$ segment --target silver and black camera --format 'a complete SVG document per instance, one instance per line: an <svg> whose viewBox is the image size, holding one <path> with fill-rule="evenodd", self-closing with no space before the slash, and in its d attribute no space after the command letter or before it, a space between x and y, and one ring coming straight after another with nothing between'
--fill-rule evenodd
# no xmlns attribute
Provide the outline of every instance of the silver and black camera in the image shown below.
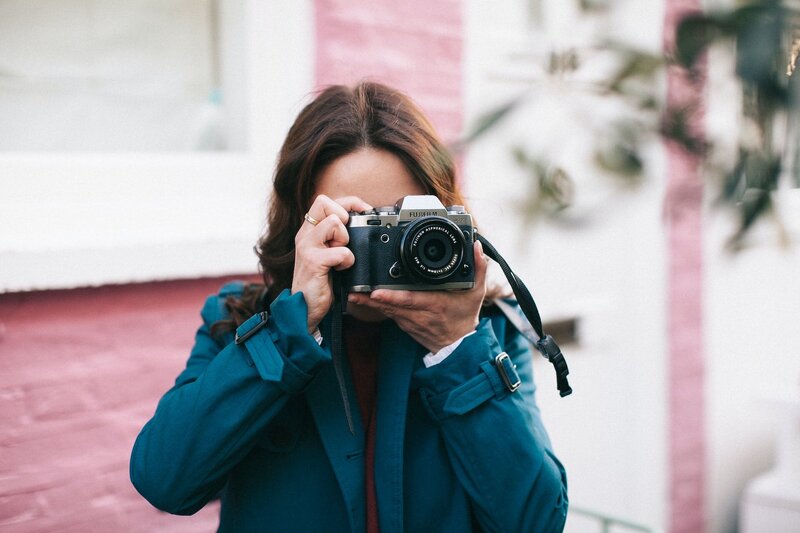
<svg viewBox="0 0 800 533"><path fill-rule="evenodd" d="M353 267L344 271L344 287L350 292L368 292L379 289L430 290L454 290L469 289L474 286L474 260L473 249L474 229L471 215L461 206L444 206L435 195L405 196L393 206L377 208L359 213L352 213L347 227L350 239L348 246L356 257Z"/></svg>

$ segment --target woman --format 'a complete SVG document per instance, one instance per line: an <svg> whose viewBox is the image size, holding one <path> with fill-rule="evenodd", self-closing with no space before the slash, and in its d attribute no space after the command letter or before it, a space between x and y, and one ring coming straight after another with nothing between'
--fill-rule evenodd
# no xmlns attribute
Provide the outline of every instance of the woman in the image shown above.
<svg viewBox="0 0 800 533"><path fill-rule="evenodd" d="M382 290L349 296L344 331L347 364L346 385L354 414L354 434L349 430L330 351L331 270L346 270L355 260L348 247L347 213L395 203L398 198L414 194L435 194L445 205L462 204L452 160L421 111L403 94L377 83L362 83L353 88L328 87L299 114L281 150L275 174L268 229L257 248L265 282L263 286L232 284L208 299L202 311L203 322L186 366L138 437L131 456L131 481L154 506L175 514L193 514L216 496L221 498L220 531L561 531L567 508L565 472L553 454L535 402L529 346L496 307L486 304L486 259L475 243L475 288L463 292ZM495 361L503 351L509 355L523 384L518 390L506 386Z"/></svg>

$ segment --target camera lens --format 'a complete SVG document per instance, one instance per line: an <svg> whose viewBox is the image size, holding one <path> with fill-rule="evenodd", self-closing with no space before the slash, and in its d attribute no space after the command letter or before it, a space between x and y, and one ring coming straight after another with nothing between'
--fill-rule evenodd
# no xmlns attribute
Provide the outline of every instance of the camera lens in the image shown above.
<svg viewBox="0 0 800 533"><path fill-rule="evenodd" d="M421 280L432 283L443 282L457 271L463 260L464 244L464 237L460 229L452 222L442 217L433 216L420 218L411 223L403 233L400 242L400 258L405 268Z"/></svg>
<svg viewBox="0 0 800 533"><path fill-rule="evenodd" d="M445 236L437 232L432 232L425 235L420 239L420 243L418 247L418 253L424 264L430 268L440 268L445 265L452 255L452 246Z"/></svg>
<svg viewBox="0 0 800 533"><path fill-rule="evenodd" d="M429 243L425 245L425 249L423 250L427 259L431 261L441 261L444 256L445 244L441 241L435 241Z"/></svg>

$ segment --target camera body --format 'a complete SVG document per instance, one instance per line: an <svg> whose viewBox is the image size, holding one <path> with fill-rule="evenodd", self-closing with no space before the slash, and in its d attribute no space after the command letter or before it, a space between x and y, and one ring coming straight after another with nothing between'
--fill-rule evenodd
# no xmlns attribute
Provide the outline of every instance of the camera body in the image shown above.
<svg viewBox="0 0 800 533"><path fill-rule="evenodd" d="M444 206L435 195L405 196L393 206L377 208L359 213L351 213L347 228L349 235L348 245L355 257L354 265L343 272L345 288L350 292L368 292L379 289L428 290L462 290L474 287L474 257L473 250L474 228L471 215L461 206Z"/></svg>

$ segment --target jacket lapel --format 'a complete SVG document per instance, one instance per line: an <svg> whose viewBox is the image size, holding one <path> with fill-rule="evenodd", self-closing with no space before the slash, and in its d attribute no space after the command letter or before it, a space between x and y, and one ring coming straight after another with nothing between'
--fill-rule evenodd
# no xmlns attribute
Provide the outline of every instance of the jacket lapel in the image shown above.
<svg viewBox="0 0 800 533"><path fill-rule="evenodd" d="M411 376L415 362L421 358L425 350L397 327L393 321L387 320L383 325L379 356L378 379L376 445L374 471L378 504L380 529L382 533L403 532L403 455L407 406Z"/></svg>
<svg viewBox="0 0 800 533"><path fill-rule="evenodd" d="M350 434L333 365L329 363L322 366L306 391L306 398L324 447L334 472L347 507L351 531L359 532L364 530L366 511L364 497L365 492L364 477L364 430L359 412L349 367L345 364L345 380L348 388L355 434ZM326 340L330 338L330 322L326 319L320 327Z"/></svg>

